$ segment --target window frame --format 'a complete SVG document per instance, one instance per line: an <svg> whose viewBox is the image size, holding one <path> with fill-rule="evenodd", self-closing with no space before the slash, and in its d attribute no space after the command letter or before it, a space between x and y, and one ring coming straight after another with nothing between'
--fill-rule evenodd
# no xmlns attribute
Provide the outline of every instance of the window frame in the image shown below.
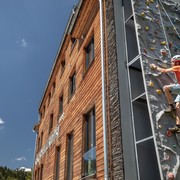
<svg viewBox="0 0 180 180"><path fill-rule="evenodd" d="M42 130L41 135L40 148L42 148L43 141L44 133Z"/></svg>
<svg viewBox="0 0 180 180"><path fill-rule="evenodd" d="M51 113L50 116L49 129L49 134L50 134L53 128L54 121L53 123L54 119L54 113Z"/></svg>
<svg viewBox="0 0 180 180"><path fill-rule="evenodd" d="M47 105L49 106L51 99L51 95L52 97L51 92L49 92L48 95L48 101Z"/></svg>
<svg viewBox="0 0 180 180"><path fill-rule="evenodd" d="M82 160L82 179L88 179L89 177L94 178L96 177L97 166L96 165L96 158L95 161L93 165L95 167L93 168L93 172L91 173L88 172L88 165L89 167L88 163L86 168L86 163L84 159L83 158L84 155L91 151L92 153L95 149L95 159L96 157L96 119L95 106L91 108L87 113L83 115L83 141L82 149L83 147ZM90 123L90 126L88 127L86 126ZM89 138L89 143L88 141ZM89 120L90 122L88 122ZM93 129L92 127L93 125ZM88 130L86 129L88 128ZM90 133L89 131L90 129ZM93 135L93 139L92 137Z"/></svg>
<svg viewBox="0 0 180 180"><path fill-rule="evenodd" d="M58 146L56 146L55 151L55 170L54 168L55 171L54 176L55 174L55 179L53 180L59 180L60 178L60 161L61 155L60 155L61 153L61 149L60 145Z"/></svg>
<svg viewBox="0 0 180 180"><path fill-rule="evenodd" d="M94 38L94 34L93 34L90 40L87 45L84 49L85 49L85 71L87 71L90 67L93 62L94 62L95 56L95 47Z"/></svg>
<svg viewBox="0 0 180 180"><path fill-rule="evenodd" d="M59 116L60 118L63 113L64 102L64 98L63 93L59 96Z"/></svg>
<svg viewBox="0 0 180 180"><path fill-rule="evenodd" d="M69 99L73 96L76 90L76 71L73 71L72 75L69 77Z"/></svg>
<svg viewBox="0 0 180 180"><path fill-rule="evenodd" d="M73 154L74 146L74 133L73 131L71 132L68 134L67 133L66 148L66 165L65 178L66 180L70 180L73 179L73 164L74 152Z"/></svg>
<svg viewBox="0 0 180 180"><path fill-rule="evenodd" d="M66 64L66 63L65 59L61 61L60 66L60 78L61 78L65 70Z"/></svg>
<svg viewBox="0 0 180 180"><path fill-rule="evenodd" d="M52 89L51 98L54 94L56 89L56 82L54 81L52 85Z"/></svg>
<svg viewBox="0 0 180 180"><path fill-rule="evenodd" d="M44 179L43 178L44 169L44 165L42 163L40 167L40 173L39 171L40 175L38 176L40 176L40 180Z"/></svg>

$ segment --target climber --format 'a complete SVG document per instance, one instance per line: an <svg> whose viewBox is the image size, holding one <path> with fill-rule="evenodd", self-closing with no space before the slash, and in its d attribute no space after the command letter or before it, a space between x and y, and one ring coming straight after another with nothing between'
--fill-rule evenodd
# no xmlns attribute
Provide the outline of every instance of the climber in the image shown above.
<svg viewBox="0 0 180 180"><path fill-rule="evenodd" d="M175 55L171 60L171 68L166 68L168 69L161 68L155 65L156 64L151 64L151 68L155 69L163 73L174 72L175 75L177 80L177 84L175 84L165 85L163 88L167 101L169 105L167 109L164 110L165 113L170 113L175 111L176 113L176 125L173 127L168 129L170 130L170 131L175 133L176 132L180 132L180 55ZM173 99L172 93L173 94L177 95L175 101Z"/></svg>

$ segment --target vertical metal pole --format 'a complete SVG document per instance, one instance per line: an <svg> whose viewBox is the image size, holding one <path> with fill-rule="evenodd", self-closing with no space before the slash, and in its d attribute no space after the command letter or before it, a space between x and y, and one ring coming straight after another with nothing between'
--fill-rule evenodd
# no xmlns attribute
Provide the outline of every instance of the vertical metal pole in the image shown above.
<svg viewBox="0 0 180 180"><path fill-rule="evenodd" d="M108 158L107 149L107 141L106 132L107 134L106 125L106 102L105 85L105 65L104 61L105 63L104 52L104 37L103 20L103 13L102 0L99 0L100 10L100 26L101 42L101 63L102 79L102 103L103 119L103 134L104 150L104 180L108 180L108 160L107 156Z"/></svg>

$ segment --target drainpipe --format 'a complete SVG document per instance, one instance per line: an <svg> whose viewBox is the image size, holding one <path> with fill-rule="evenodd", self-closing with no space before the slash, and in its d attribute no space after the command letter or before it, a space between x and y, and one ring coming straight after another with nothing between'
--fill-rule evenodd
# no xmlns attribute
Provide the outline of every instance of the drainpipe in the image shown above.
<svg viewBox="0 0 180 180"><path fill-rule="evenodd" d="M108 158L107 147L107 140L106 131L107 133L106 126L106 102L105 85L105 65L104 61L105 63L104 52L104 37L103 20L103 13L102 0L99 0L100 10L100 31L101 37L100 35L101 39L101 63L102 79L102 102L103 124L103 135L104 151L104 180L108 180L108 160L107 156Z"/></svg>

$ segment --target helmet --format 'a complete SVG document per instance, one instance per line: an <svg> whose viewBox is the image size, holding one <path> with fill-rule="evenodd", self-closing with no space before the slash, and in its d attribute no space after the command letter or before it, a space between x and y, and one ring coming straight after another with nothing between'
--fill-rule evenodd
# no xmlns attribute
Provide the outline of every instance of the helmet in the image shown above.
<svg viewBox="0 0 180 180"><path fill-rule="evenodd" d="M170 60L173 62L180 62L180 55L176 55Z"/></svg>
<svg viewBox="0 0 180 180"><path fill-rule="evenodd" d="M171 60L172 63L173 61L174 66L180 65L180 55L175 55Z"/></svg>

